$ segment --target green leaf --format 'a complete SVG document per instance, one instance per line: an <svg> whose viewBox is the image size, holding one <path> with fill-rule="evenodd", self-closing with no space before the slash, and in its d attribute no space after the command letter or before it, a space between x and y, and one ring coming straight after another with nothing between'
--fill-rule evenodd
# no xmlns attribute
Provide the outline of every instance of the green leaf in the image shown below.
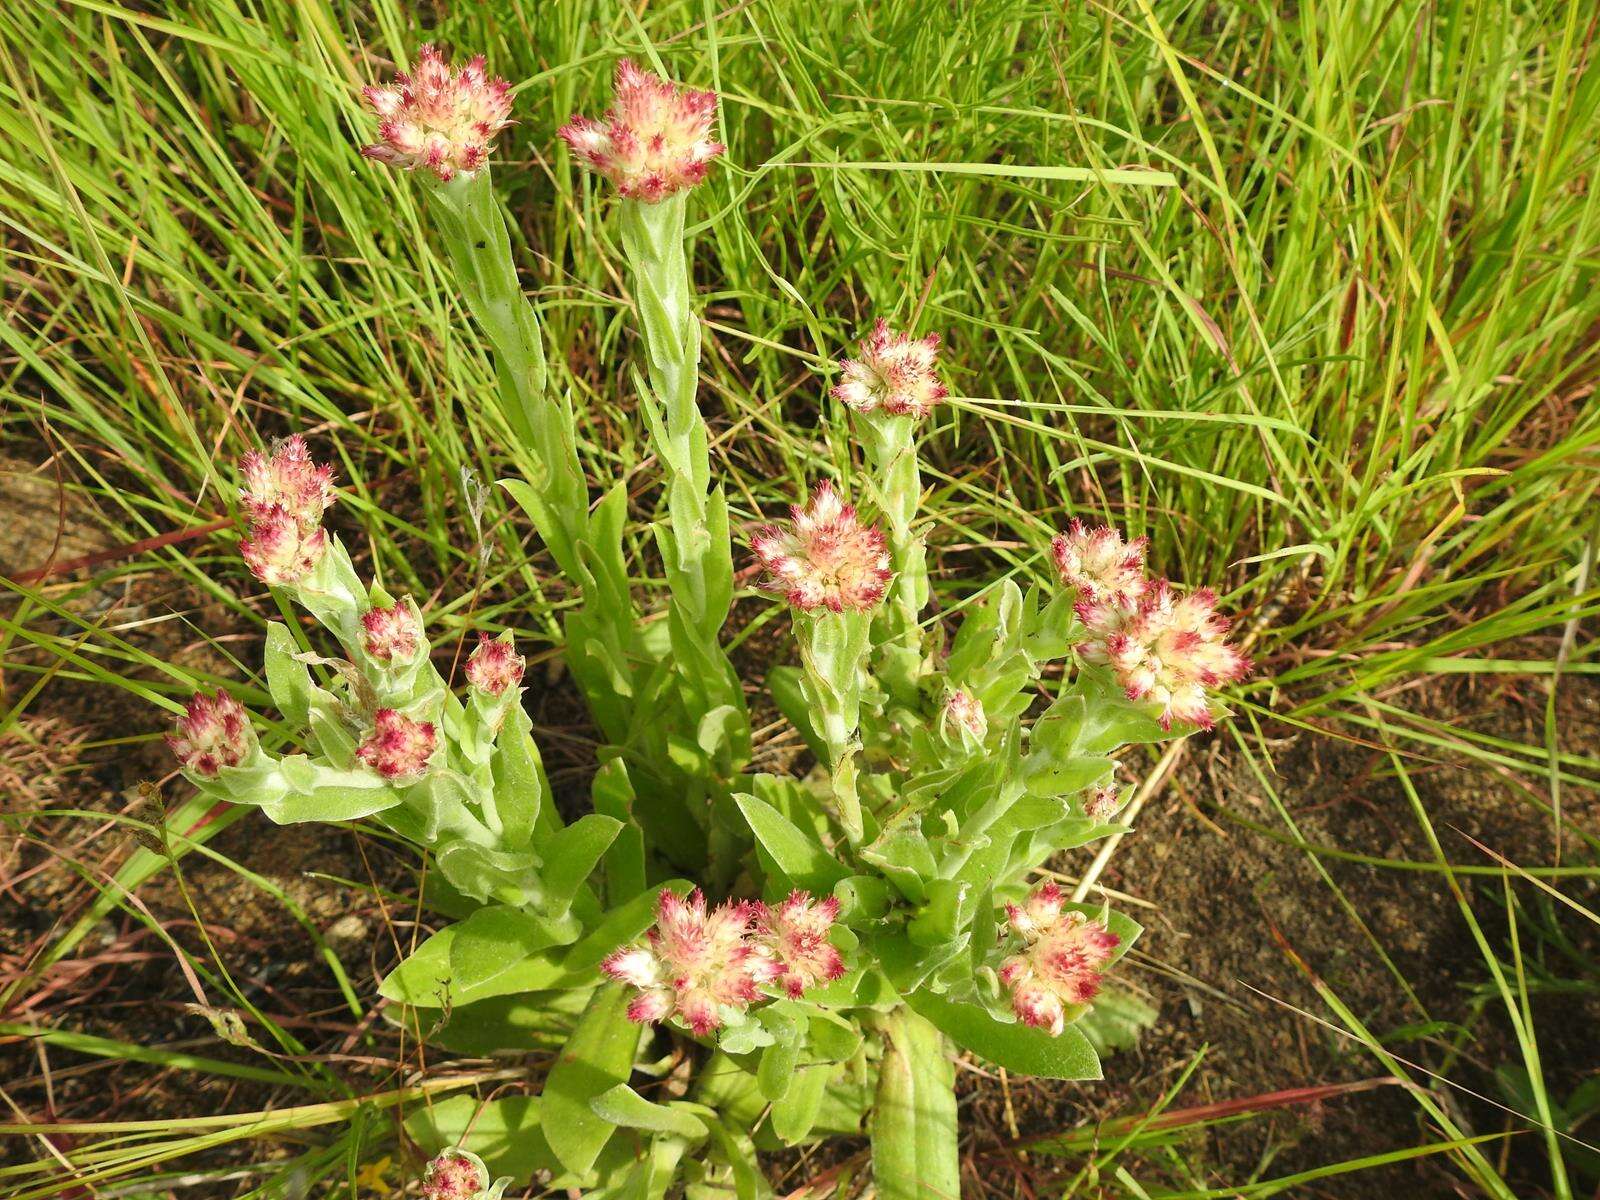
<svg viewBox="0 0 1600 1200"><path fill-rule="evenodd" d="M299 728L307 725L313 699L318 691L306 665L295 657L299 649L286 625L280 622L269 622L264 653L264 663L269 691L276 706L289 726Z"/></svg>
<svg viewBox="0 0 1600 1200"><path fill-rule="evenodd" d="M285 794L261 799L261 808L270 819L279 824L352 821L381 812L399 805L402 796L370 770L342 770L316 763L304 756L292 755L281 760L280 771L289 788Z"/></svg>
<svg viewBox="0 0 1600 1200"><path fill-rule="evenodd" d="M807 747L819 761L827 761L827 743L817 732L811 717L811 707L805 693L802 672L796 666L775 666L768 672L766 682L768 693L781 713L800 734Z"/></svg>
<svg viewBox="0 0 1600 1200"><path fill-rule="evenodd" d="M960 1190L954 1070L938 1030L913 1012L902 1008L891 1013L886 1023L886 1045L881 1062L876 1104L871 1119L872 1169L878 1200L959 1200Z"/></svg>
<svg viewBox="0 0 1600 1200"><path fill-rule="evenodd" d="M755 836L780 870L796 886L807 889L816 895L825 895L841 880L847 877L848 871L813 838L808 836L770 805L749 793L736 793L733 797Z"/></svg>
<svg viewBox="0 0 1600 1200"><path fill-rule="evenodd" d="M979 1005L948 999L923 990L909 995L907 1003L958 1045L986 1060L1015 1073L1064 1080L1100 1079L1102 1075L1098 1058L1088 1039L1071 1024L1059 1036L1051 1037L1046 1031L1017 1023L1003 1023Z"/></svg>
<svg viewBox="0 0 1600 1200"><path fill-rule="evenodd" d="M628 1079L639 1039L639 1027L627 1019L628 997L621 985L610 983L598 988L546 1080L541 1099L541 1119L544 1132L561 1163L576 1175L587 1176L615 1126L591 1108L593 1099Z"/></svg>
<svg viewBox="0 0 1600 1200"><path fill-rule="evenodd" d="M623 824L615 818L591 812L557 833L541 848L544 860L543 873L546 912L558 916L566 913L578 892L621 830Z"/></svg>
<svg viewBox="0 0 1600 1200"><path fill-rule="evenodd" d="M492 1176L509 1175L519 1187L528 1183L535 1171L558 1169L558 1164L539 1126L540 1108L535 1098L518 1094L484 1102L470 1095L459 1095L416 1106L405 1120L406 1132L431 1156L447 1148L459 1146L482 1157Z"/></svg>
<svg viewBox="0 0 1600 1200"><path fill-rule="evenodd" d="M617 758L604 762L596 774L591 789L594 810L622 822L624 826L605 856L606 898L614 905L629 900L646 888L645 852L641 829L631 816L635 794L624 760Z"/></svg>
<svg viewBox="0 0 1600 1200"><path fill-rule="evenodd" d="M1074 1025L1089 1041L1098 1054L1103 1057L1117 1050L1133 1049L1137 1044L1140 1035L1154 1024L1159 1014L1157 1010L1121 987L1103 987L1095 998L1092 1006Z"/></svg>
<svg viewBox="0 0 1600 1200"><path fill-rule="evenodd" d="M626 1084L619 1084L594 1097L590 1103L591 1109L604 1120L616 1126L639 1129L681 1137L691 1141L703 1140L708 1132L705 1122L681 1105L663 1105L647 1100Z"/></svg>
<svg viewBox="0 0 1600 1200"><path fill-rule="evenodd" d="M544 780L537 748L529 732L528 719L519 706L501 728L490 764L494 785L494 804L504 828L504 841L508 848L522 849L529 846L544 800Z"/></svg>
<svg viewBox="0 0 1600 1200"><path fill-rule="evenodd" d="M773 1102L771 1113L771 1123L774 1133L787 1145L795 1145L806 1139L817 1123L834 1069L830 1063L809 1063L799 1067L785 1094Z"/></svg>
<svg viewBox="0 0 1600 1200"><path fill-rule="evenodd" d="M452 1000L459 1003L521 989L518 969L529 958L553 947L570 943L578 933L575 923L562 924L510 906L490 906L479 910L455 927L449 955Z"/></svg>
<svg viewBox="0 0 1600 1200"><path fill-rule="evenodd" d="M758 1085L766 1099L775 1101L781 1099L788 1091L799 1059L803 1037L803 1010L791 1002L780 1001L763 1011L760 1018L775 1040L761 1054L757 1072Z"/></svg>

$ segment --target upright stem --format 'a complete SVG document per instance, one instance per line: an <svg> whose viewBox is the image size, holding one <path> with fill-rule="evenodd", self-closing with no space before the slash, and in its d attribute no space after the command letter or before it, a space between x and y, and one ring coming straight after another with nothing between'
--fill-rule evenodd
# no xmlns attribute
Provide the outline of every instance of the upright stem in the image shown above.
<svg viewBox="0 0 1600 1200"><path fill-rule="evenodd" d="M536 314L522 292L514 264L508 232L485 170L434 186L431 209L439 223L461 293L492 348L498 379L502 411L522 446L533 458L530 483L541 499L540 532L562 570L576 577L580 572L577 548L586 538L588 522L588 490L576 449L575 421L569 404L550 396L542 333Z"/></svg>
<svg viewBox="0 0 1600 1200"><path fill-rule="evenodd" d="M921 661L920 613L928 602L929 590L924 543L912 530L921 498L921 481L915 442L916 423L913 418L876 412L860 418L866 454L873 469L880 507L888 530L888 539L895 576L890 595L878 621L884 680L893 692L913 692Z"/></svg>
<svg viewBox="0 0 1600 1200"><path fill-rule="evenodd" d="M806 695L817 733L823 738L840 822L852 844L858 844L865 833L857 787L855 757L859 748L858 733L863 671L870 646L870 614L855 612L835 613L825 612L811 617L797 617L796 626L802 654Z"/></svg>
<svg viewBox="0 0 1600 1200"><path fill-rule="evenodd" d="M725 498L721 489L711 490L707 428L696 403L701 328L692 308L691 281L684 237L685 192L656 203L622 201L622 241L633 272L635 296L645 342L649 384L644 406L653 446L665 474L668 522L657 528L670 593L669 630L680 686L696 724L718 709L730 710L734 718L729 724L735 768L748 759L750 732L742 687L718 639L732 603L733 573Z"/></svg>
<svg viewBox="0 0 1600 1200"><path fill-rule="evenodd" d="M563 575L582 590L583 603L566 617L567 658L607 738L619 743L628 737L634 688L636 618L621 547L626 495L621 484L611 490L591 519L587 483L578 457L575 419L569 402L550 393L541 326L518 281L509 235L485 170L471 176L461 175L432 189L430 208L439 224L461 294L492 347L502 411L518 442L517 457L527 482L509 486L528 511Z"/></svg>

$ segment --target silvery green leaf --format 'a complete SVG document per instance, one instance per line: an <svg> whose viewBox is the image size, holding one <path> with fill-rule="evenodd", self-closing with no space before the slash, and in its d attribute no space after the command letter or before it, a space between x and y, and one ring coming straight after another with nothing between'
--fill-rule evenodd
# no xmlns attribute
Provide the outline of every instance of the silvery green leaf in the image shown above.
<svg viewBox="0 0 1600 1200"><path fill-rule="evenodd" d="M286 756L279 765L285 786L281 794L261 801L263 810L272 820L283 824L315 821L330 822L355 820L385 811L400 803L402 797L380 777L368 770L343 770L318 763L303 756Z"/></svg>

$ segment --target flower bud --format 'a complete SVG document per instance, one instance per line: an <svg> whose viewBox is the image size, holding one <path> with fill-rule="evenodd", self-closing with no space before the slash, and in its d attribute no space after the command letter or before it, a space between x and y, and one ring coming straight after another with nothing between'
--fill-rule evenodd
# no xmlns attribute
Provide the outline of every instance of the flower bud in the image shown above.
<svg viewBox="0 0 1600 1200"><path fill-rule="evenodd" d="M363 632L363 648L368 657L382 664L402 664L413 660L423 643L424 631L420 616L413 601L408 597L388 607L375 607L368 610L361 618Z"/></svg>
<svg viewBox="0 0 1600 1200"><path fill-rule="evenodd" d="M1022 905L1007 905L1006 911L1012 934L1022 942L1019 952L1005 959L998 973L1001 983L1011 991L1013 1010L1022 1023L1048 1030L1052 1037L1061 1034L1066 1024L1065 1006L1088 1004L1097 994L1107 962L1121 940L1099 921L1074 910L1064 910L1064 897L1058 885L1048 881L1033 890Z"/></svg>
<svg viewBox="0 0 1600 1200"><path fill-rule="evenodd" d="M938 334L930 334L920 339L912 339L908 334L892 330L886 321L879 319L870 335L860 343L860 358L841 362L842 378L830 391L834 398L862 414L881 410L892 415L922 418L949 393L937 375Z"/></svg>
<svg viewBox="0 0 1600 1200"><path fill-rule="evenodd" d="M379 118L378 141L362 148L362 155L405 170L430 170L441 182L447 182L459 172L470 176L486 164L493 137L510 123L511 100L509 83L502 78L487 78L484 57L478 55L456 72L432 44L420 47L412 72L396 74L393 87L364 87L363 96Z"/></svg>
<svg viewBox="0 0 1600 1200"><path fill-rule="evenodd" d="M1116 816L1121 807L1122 799L1122 789L1113 784L1093 789L1084 802L1085 815L1098 822L1107 822Z"/></svg>
<svg viewBox="0 0 1600 1200"><path fill-rule="evenodd" d="M392 708L381 708L374 715L374 729L358 746L357 757L385 779L398 785L413 783L426 773L437 744L436 728L432 722L415 720Z"/></svg>
<svg viewBox="0 0 1600 1200"><path fill-rule="evenodd" d="M710 163L726 149L711 136L717 105L716 92L680 88L624 59L616 67L613 104L600 121L576 114L559 132L582 164L607 178L623 197L653 204L703 181Z"/></svg>
<svg viewBox="0 0 1600 1200"><path fill-rule="evenodd" d="M331 465L313 463L306 441L299 434L282 440L269 455L257 450L246 453L239 462L244 485L240 488L240 504L247 518L254 523L276 521L288 516L305 533L317 528L335 496Z"/></svg>
<svg viewBox="0 0 1600 1200"><path fill-rule="evenodd" d="M1145 588L1144 560L1148 540L1141 538L1125 543L1119 532L1107 525L1090 529L1075 518L1070 523L1067 531L1056 535L1052 542L1052 554L1059 576L1064 584L1077 590L1080 600L1130 600L1139 596Z"/></svg>
<svg viewBox="0 0 1600 1200"><path fill-rule="evenodd" d="M686 899L664 889L657 901L657 920L643 942L617 949L601 963L601 970L612 978L640 989L628 1008L629 1019L644 1024L677 1015L696 1036L703 1036L723 1023L723 1008L741 1011L760 998L760 987L776 978L779 967L749 935L761 906L748 902L730 902L709 910L703 892L696 888Z"/></svg>
<svg viewBox="0 0 1600 1200"><path fill-rule="evenodd" d="M219 690L212 697L198 691L188 703L185 716L178 720L174 732L166 736L166 742L185 770L192 775L208 778L215 778L223 767L235 767L246 761L255 751L257 743L247 710L227 693Z"/></svg>
<svg viewBox="0 0 1600 1200"><path fill-rule="evenodd" d="M490 1177L487 1167L477 1155L460 1149L447 1149L436 1155L428 1164L423 1175L422 1188L424 1200L476 1200L490 1187Z"/></svg>
<svg viewBox="0 0 1600 1200"><path fill-rule="evenodd" d="M947 734L958 739L964 734L982 743L988 730L987 716L981 702L969 692L961 687L951 691L946 700L942 714L942 724Z"/></svg>
<svg viewBox="0 0 1600 1200"><path fill-rule="evenodd" d="M823 606L835 612L871 610L882 600L892 574L885 538L876 527L861 523L853 506L843 503L828 481L818 482L807 506L793 506L788 526L767 526L752 538L752 549L768 577L765 585L805 612Z"/></svg>
<svg viewBox="0 0 1600 1200"><path fill-rule="evenodd" d="M828 941L828 935L838 915L840 902L832 895L815 902L807 891L795 890L781 904L770 908L762 905L757 916L758 940L776 969L775 980L793 998L798 999L810 987L835 980L845 974L845 965L839 951Z"/></svg>
<svg viewBox="0 0 1600 1200"><path fill-rule="evenodd" d="M524 675L526 661L524 657L516 653L509 634L494 639L485 634L480 634L478 644L469 657L464 671L471 686L492 697L499 697L509 689L519 685Z"/></svg>

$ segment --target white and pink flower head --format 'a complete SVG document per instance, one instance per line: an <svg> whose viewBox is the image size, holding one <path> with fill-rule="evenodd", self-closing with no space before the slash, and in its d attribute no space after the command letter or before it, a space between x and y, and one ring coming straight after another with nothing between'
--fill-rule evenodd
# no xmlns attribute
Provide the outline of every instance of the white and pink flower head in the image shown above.
<svg viewBox="0 0 1600 1200"><path fill-rule="evenodd" d="M824 607L834 612L870 610L882 601L892 575L886 540L879 529L860 520L854 507L844 503L828 481L817 483L807 506L793 505L788 526L766 526L752 538L752 549L768 576L765 585L805 612Z"/></svg>
<svg viewBox="0 0 1600 1200"><path fill-rule="evenodd" d="M278 508L265 517L254 521L247 536L241 540L239 550L247 566L255 577L268 586L289 586L304 578L321 562L326 548L326 534L320 526L306 532L293 517Z"/></svg>
<svg viewBox="0 0 1600 1200"><path fill-rule="evenodd" d="M174 732L165 736L166 743L186 771L193 775L208 778L215 778L224 767L237 767L251 756L257 743L247 710L227 693L220 690L213 695L197 692L187 705L185 715L177 721Z"/></svg>
<svg viewBox="0 0 1600 1200"><path fill-rule="evenodd" d="M526 659L516 652L508 635L502 638L493 638L480 632L478 644L469 657L464 671L471 686L492 697L499 697L509 689L519 685L525 672Z"/></svg>
<svg viewBox="0 0 1600 1200"><path fill-rule="evenodd" d="M843 958L827 937L839 914L839 901L831 895L817 902L808 892L796 889L779 905L760 908L757 918L757 938L778 971L774 979L792 998L799 999L808 988L838 979L846 972Z"/></svg>
<svg viewBox="0 0 1600 1200"><path fill-rule="evenodd" d="M363 649L370 658L385 664L404 664L414 659L423 644L424 631L420 616L413 602L408 597L390 606L375 606L362 615Z"/></svg>
<svg viewBox="0 0 1600 1200"><path fill-rule="evenodd" d="M684 899L665 889L658 898L656 923L641 943L617 949L601 963L601 970L612 978L640 989L628 1008L629 1019L641 1023L660 1021L675 1015L697 1036L703 1036L724 1023L724 1009L742 1011L761 997L760 987L776 978L777 965L750 936L761 907L753 902L729 902L709 909L703 892L697 888Z"/></svg>
<svg viewBox="0 0 1600 1200"><path fill-rule="evenodd" d="M379 118L377 142L361 147L364 156L405 170L428 170L444 183L459 173L469 176L485 166L493 138L510 123L511 99L509 85L505 79L487 77L484 56L476 56L456 71L433 45L422 45L411 73L398 73L391 87L367 86L362 95Z"/></svg>
<svg viewBox="0 0 1600 1200"><path fill-rule="evenodd" d="M241 506L250 524L249 534L240 543L240 552L254 576L270 586L292 585L317 566L326 548L326 536L321 527L322 516L335 497L330 466L313 462L305 440L297 434L282 441L268 454L258 450L245 453L240 464L243 483L239 492Z"/></svg>
<svg viewBox="0 0 1600 1200"><path fill-rule="evenodd" d="M393 708L379 708L374 715L374 727L357 748L357 758L389 782L400 785L416 782L426 773L437 745L437 730L432 722L416 720Z"/></svg>
<svg viewBox="0 0 1600 1200"><path fill-rule="evenodd" d="M1245 677L1252 670L1249 658L1225 641L1230 623L1216 612L1216 596L1207 588L1182 595L1166 580L1154 580L1136 600L1080 600L1076 611L1089 636L1078 648L1087 661L1109 665L1130 700L1152 702L1160 706L1158 718L1164 729L1181 720L1209 730L1216 720L1208 696L1212 690Z"/></svg>
<svg viewBox="0 0 1600 1200"><path fill-rule="evenodd" d="M308 531L320 525L323 515L335 498L331 465L314 463L305 439L297 434L280 441L269 454L258 450L247 452L239 462L243 483L239 493L241 507L250 522L263 522L281 514L289 516L304 530Z"/></svg>
<svg viewBox="0 0 1600 1200"><path fill-rule="evenodd" d="M1021 943L1020 950L1003 961L998 977L1011 992L1013 1010L1022 1023L1047 1030L1055 1037L1065 1029L1067 1005L1088 1005L1097 994L1109 959L1121 940L1102 923L1074 910L1064 910L1065 897L1057 885L1048 881L1035 888L1021 905L1009 904L1005 908L1011 930Z"/></svg>
<svg viewBox="0 0 1600 1200"><path fill-rule="evenodd" d="M1130 600L1138 597L1146 587L1145 568L1147 539L1139 538L1126 543L1118 531L1105 525L1090 529L1079 520L1073 519L1066 530L1053 538L1051 546L1053 559L1060 579L1067 586L1076 589L1080 600Z"/></svg>
<svg viewBox="0 0 1600 1200"><path fill-rule="evenodd" d="M834 398L862 414L881 410L892 415L922 418L949 393L937 374L939 334L930 334L920 339L892 330L886 321L879 318L870 334L860 343L859 358L841 362L842 378L830 391Z"/></svg>
<svg viewBox="0 0 1600 1200"><path fill-rule="evenodd" d="M717 108L717 93L678 87L624 58L616 67L613 104L600 120L576 114L558 131L582 164L609 180L624 198L654 204L703 181L711 164L726 148L711 136Z"/></svg>

